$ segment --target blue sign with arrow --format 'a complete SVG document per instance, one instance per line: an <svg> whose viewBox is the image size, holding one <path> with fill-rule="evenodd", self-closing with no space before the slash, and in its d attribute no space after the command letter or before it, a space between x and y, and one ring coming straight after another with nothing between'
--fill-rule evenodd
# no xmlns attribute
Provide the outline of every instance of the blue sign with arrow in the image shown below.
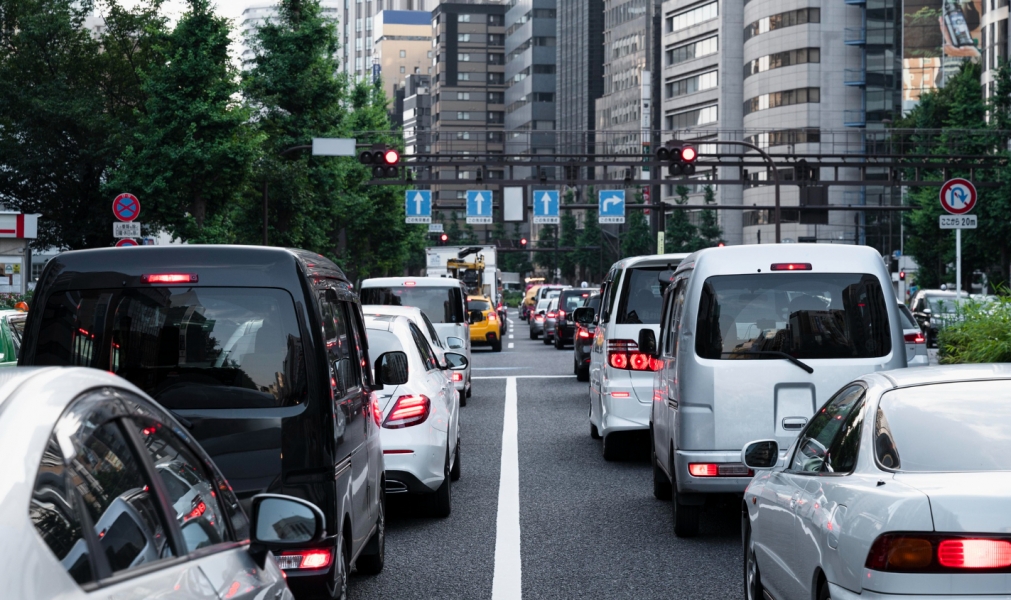
<svg viewBox="0 0 1011 600"><path fill-rule="evenodd" d="M557 224L560 222L559 213L559 191L538 190L533 192L534 224Z"/></svg>
<svg viewBox="0 0 1011 600"><path fill-rule="evenodd" d="M432 192L428 190L409 190L405 192L405 205L406 223L413 223L426 224L431 223L432 207L431 196Z"/></svg>
<svg viewBox="0 0 1011 600"><path fill-rule="evenodd" d="M492 213L492 192L488 191L483 191L469 190L467 193L467 217L466 222L469 224L490 224L493 222Z"/></svg>
<svg viewBox="0 0 1011 600"><path fill-rule="evenodd" d="M625 190L601 190L599 193L599 223L604 224L623 224L625 221Z"/></svg>

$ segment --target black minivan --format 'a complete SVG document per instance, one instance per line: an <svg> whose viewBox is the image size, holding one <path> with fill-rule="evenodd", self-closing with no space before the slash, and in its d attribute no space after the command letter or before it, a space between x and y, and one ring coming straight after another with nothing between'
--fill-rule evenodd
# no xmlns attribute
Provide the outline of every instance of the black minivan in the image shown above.
<svg viewBox="0 0 1011 600"><path fill-rule="evenodd" d="M344 598L350 565L365 573L379 573L384 561L385 478L379 432L381 415L370 393L386 384L406 383L406 357L393 352L378 358L373 376L359 299L342 270L326 258L306 251L264 247L184 245L85 250L62 253L47 264L38 283L27 323L18 365L72 365L93 367L118 374L147 392L189 428L226 477L241 501L260 493L286 494L312 501L326 515L326 539L312 547L274 552L298 597Z"/></svg>

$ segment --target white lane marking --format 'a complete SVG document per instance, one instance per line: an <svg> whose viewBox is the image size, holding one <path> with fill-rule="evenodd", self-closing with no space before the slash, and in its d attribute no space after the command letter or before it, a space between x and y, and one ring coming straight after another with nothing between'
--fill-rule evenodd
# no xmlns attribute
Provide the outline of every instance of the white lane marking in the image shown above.
<svg viewBox="0 0 1011 600"><path fill-rule="evenodd" d="M514 344L515 343L511 342L509 343L508 344L508 349L512 349L514 348ZM511 339L511 336L510 337Z"/></svg>
<svg viewBox="0 0 1011 600"><path fill-rule="evenodd" d="M507 378L504 412L495 552L495 563L493 579L492 600L515 600L522 598L519 486L518 441L517 396L517 384L516 377Z"/></svg>
<svg viewBox="0 0 1011 600"><path fill-rule="evenodd" d="M514 339L514 335L513 334L509 334L509 339Z"/></svg>
<svg viewBox="0 0 1011 600"><path fill-rule="evenodd" d="M575 375L528 375L526 376L476 376L472 377L472 380L480 380L511 379L560 379L575 378Z"/></svg>

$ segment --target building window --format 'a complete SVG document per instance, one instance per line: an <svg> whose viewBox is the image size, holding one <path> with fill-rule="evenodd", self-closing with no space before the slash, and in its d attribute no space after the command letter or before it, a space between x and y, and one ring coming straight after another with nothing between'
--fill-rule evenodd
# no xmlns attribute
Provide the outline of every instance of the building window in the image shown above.
<svg viewBox="0 0 1011 600"><path fill-rule="evenodd" d="M810 23L820 23L820 8L805 8L803 9L793 10L763 18L750 24L744 28L744 40L747 41L753 37L772 31L788 27Z"/></svg>
<svg viewBox="0 0 1011 600"><path fill-rule="evenodd" d="M802 48L773 54L761 57L746 63L744 69L744 78L767 71L783 67L808 63L820 63L820 48Z"/></svg>
<svg viewBox="0 0 1011 600"><path fill-rule="evenodd" d="M769 132L747 136L743 139L748 142L763 148L795 144L814 143L820 143L820 131L816 129L811 130L807 129L789 129Z"/></svg>
<svg viewBox="0 0 1011 600"><path fill-rule="evenodd" d="M690 27L708 20L715 19L718 15L717 2L712 2L693 9L667 18L666 23L666 31L669 33Z"/></svg>
<svg viewBox="0 0 1011 600"><path fill-rule="evenodd" d="M809 103L820 103L820 88L801 88L797 89L760 95L756 97L746 100L744 104L744 115L759 111L778 107Z"/></svg>
<svg viewBox="0 0 1011 600"><path fill-rule="evenodd" d="M400 58L406 58L407 52L406 54L406 50L400 50L399 53Z"/></svg>
<svg viewBox="0 0 1011 600"><path fill-rule="evenodd" d="M666 83L666 98L672 98L689 94L717 87L718 83L718 77L716 70L710 72L704 73L691 77Z"/></svg>
<svg viewBox="0 0 1011 600"><path fill-rule="evenodd" d="M470 62L471 58L470 54L468 53L464 53L459 55L459 61L462 62Z"/></svg>
<svg viewBox="0 0 1011 600"><path fill-rule="evenodd" d="M406 72L406 67L402 66L400 66L399 69L399 71L401 74L405 74Z"/></svg>
<svg viewBox="0 0 1011 600"><path fill-rule="evenodd" d="M458 42L470 42L471 40L471 34L469 33L460 33L462 34L458 34Z"/></svg>
<svg viewBox="0 0 1011 600"><path fill-rule="evenodd" d="M470 120L470 112L457 112L457 120Z"/></svg>
<svg viewBox="0 0 1011 600"><path fill-rule="evenodd" d="M433 56L432 50L431 52L430 49L427 53L427 57L431 59Z"/></svg>
<svg viewBox="0 0 1011 600"><path fill-rule="evenodd" d="M713 54L718 51L718 35L682 46L666 50L667 65L670 66L696 58Z"/></svg>
<svg viewBox="0 0 1011 600"><path fill-rule="evenodd" d="M458 92L457 95L457 100L470 100L471 96L470 92Z"/></svg>
<svg viewBox="0 0 1011 600"><path fill-rule="evenodd" d="M467 72L460 72L462 73L458 73L458 81L470 81L471 79L471 73Z"/></svg>
<svg viewBox="0 0 1011 600"><path fill-rule="evenodd" d="M718 122L718 107L714 105L702 108L669 115L666 116L666 129L671 130L687 129L695 126Z"/></svg>
<svg viewBox="0 0 1011 600"><path fill-rule="evenodd" d="M461 14L459 15L458 16L458 22L467 22L467 23L471 22L471 19L472 15L470 14Z"/></svg>

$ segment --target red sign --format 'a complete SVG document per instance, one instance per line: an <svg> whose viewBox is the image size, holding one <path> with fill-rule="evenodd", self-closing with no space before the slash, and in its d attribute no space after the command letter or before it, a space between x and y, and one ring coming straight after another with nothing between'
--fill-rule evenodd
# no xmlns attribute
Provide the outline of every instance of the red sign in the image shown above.
<svg viewBox="0 0 1011 600"><path fill-rule="evenodd" d="M940 191L940 201L943 208L951 214L961 215L970 212L975 206L977 199L977 191L973 184L967 180L959 178L955 178L948 181L943 185Z"/></svg>
<svg viewBox="0 0 1011 600"><path fill-rule="evenodd" d="M134 239L130 238L125 238L118 241L115 246L118 247L130 247L139 245Z"/></svg>
<svg viewBox="0 0 1011 600"><path fill-rule="evenodd" d="M124 193L119 195L114 199L112 208L115 217L121 221L126 222L134 221L139 216L140 210L140 204L138 199L133 195L128 193Z"/></svg>

